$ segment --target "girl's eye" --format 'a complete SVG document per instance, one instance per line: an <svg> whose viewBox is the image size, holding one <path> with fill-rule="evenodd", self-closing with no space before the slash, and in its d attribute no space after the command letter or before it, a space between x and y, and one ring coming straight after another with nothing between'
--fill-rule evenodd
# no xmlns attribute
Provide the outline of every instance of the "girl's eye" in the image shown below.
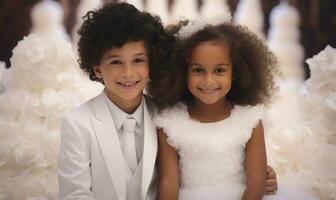
<svg viewBox="0 0 336 200"><path fill-rule="evenodd" d="M145 61L145 59L141 58L138 58L134 59L134 62L137 63L144 63Z"/></svg>
<svg viewBox="0 0 336 200"><path fill-rule="evenodd" d="M195 68L191 71L198 74L199 74L204 72L205 71L201 68Z"/></svg>
<svg viewBox="0 0 336 200"><path fill-rule="evenodd" d="M226 70L223 68L216 68L215 71L215 73L220 74L225 72Z"/></svg>
<svg viewBox="0 0 336 200"><path fill-rule="evenodd" d="M113 65L118 65L122 63L120 60L113 60L109 63Z"/></svg>

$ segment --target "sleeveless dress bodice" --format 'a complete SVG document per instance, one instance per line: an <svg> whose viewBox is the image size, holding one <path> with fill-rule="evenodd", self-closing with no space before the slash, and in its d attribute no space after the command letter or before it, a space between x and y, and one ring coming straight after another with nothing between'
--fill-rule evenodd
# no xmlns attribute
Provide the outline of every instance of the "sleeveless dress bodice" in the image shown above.
<svg viewBox="0 0 336 200"><path fill-rule="evenodd" d="M155 120L158 127L162 127L167 136L167 142L178 151L179 157L181 189L180 194L180 199L203 199L202 196L206 194L208 199L223 199L239 199L244 191L245 187L245 172L244 168L245 150L245 146L251 136L252 130L258 123L262 115L264 110L262 106L241 106L235 105L229 117L223 120L212 123L202 123L190 118L186 107L183 103L179 103L171 108L163 111ZM212 198L209 198L208 194L212 194Z"/></svg>

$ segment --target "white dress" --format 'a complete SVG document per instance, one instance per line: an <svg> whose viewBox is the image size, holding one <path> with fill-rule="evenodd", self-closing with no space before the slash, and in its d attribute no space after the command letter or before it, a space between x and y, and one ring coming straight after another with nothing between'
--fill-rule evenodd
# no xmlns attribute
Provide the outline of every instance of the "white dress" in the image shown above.
<svg viewBox="0 0 336 200"><path fill-rule="evenodd" d="M171 108L163 111L155 119L157 126L163 128L168 137L167 140L169 144L177 150L180 158L179 162L180 174L180 186L179 199L184 200L240 200L245 189L245 172L244 168L245 150L245 146L251 136L252 130L258 123L264 112L263 106L234 106L230 116L223 120L212 123L202 123L190 118L186 105L179 103ZM264 199L296 199L311 199L304 195L291 198L287 195L277 194L264 197Z"/></svg>

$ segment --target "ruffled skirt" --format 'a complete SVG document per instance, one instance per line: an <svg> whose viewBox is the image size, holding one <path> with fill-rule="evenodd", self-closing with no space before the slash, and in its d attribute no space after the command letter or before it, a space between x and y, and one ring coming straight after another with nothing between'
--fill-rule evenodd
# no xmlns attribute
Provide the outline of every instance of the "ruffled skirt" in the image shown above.
<svg viewBox="0 0 336 200"><path fill-rule="evenodd" d="M242 195L244 191L244 188L238 186L234 188L232 185L228 187L221 186L211 187L201 187L189 189L184 188L180 189L179 196L179 200L240 200ZM278 190L277 190L276 194L272 195L265 195L263 200L318 200L318 198L312 196L302 190L286 186L279 186Z"/></svg>

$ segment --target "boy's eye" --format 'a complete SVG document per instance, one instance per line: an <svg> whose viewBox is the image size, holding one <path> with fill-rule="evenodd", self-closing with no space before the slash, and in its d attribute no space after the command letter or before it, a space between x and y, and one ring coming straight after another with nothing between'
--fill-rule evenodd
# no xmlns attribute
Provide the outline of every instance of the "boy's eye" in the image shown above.
<svg viewBox="0 0 336 200"><path fill-rule="evenodd" d="M145 61L145 59L141 58L138 58L134 59L134 62L137 63L144 63Z"/></svg>
<svg viewBox="0 0 336 200"><path fill-rule="evenodd" d="M109 63L113 65L118 65L122 63L121 60L113 60Z"/></svg>
<svg viewBox="0 0 336 200"><path fill-rule="evenodd" d="M220 74L225 72L226 70L223 68L216 68L215 71L215 73Z"/></svg>

